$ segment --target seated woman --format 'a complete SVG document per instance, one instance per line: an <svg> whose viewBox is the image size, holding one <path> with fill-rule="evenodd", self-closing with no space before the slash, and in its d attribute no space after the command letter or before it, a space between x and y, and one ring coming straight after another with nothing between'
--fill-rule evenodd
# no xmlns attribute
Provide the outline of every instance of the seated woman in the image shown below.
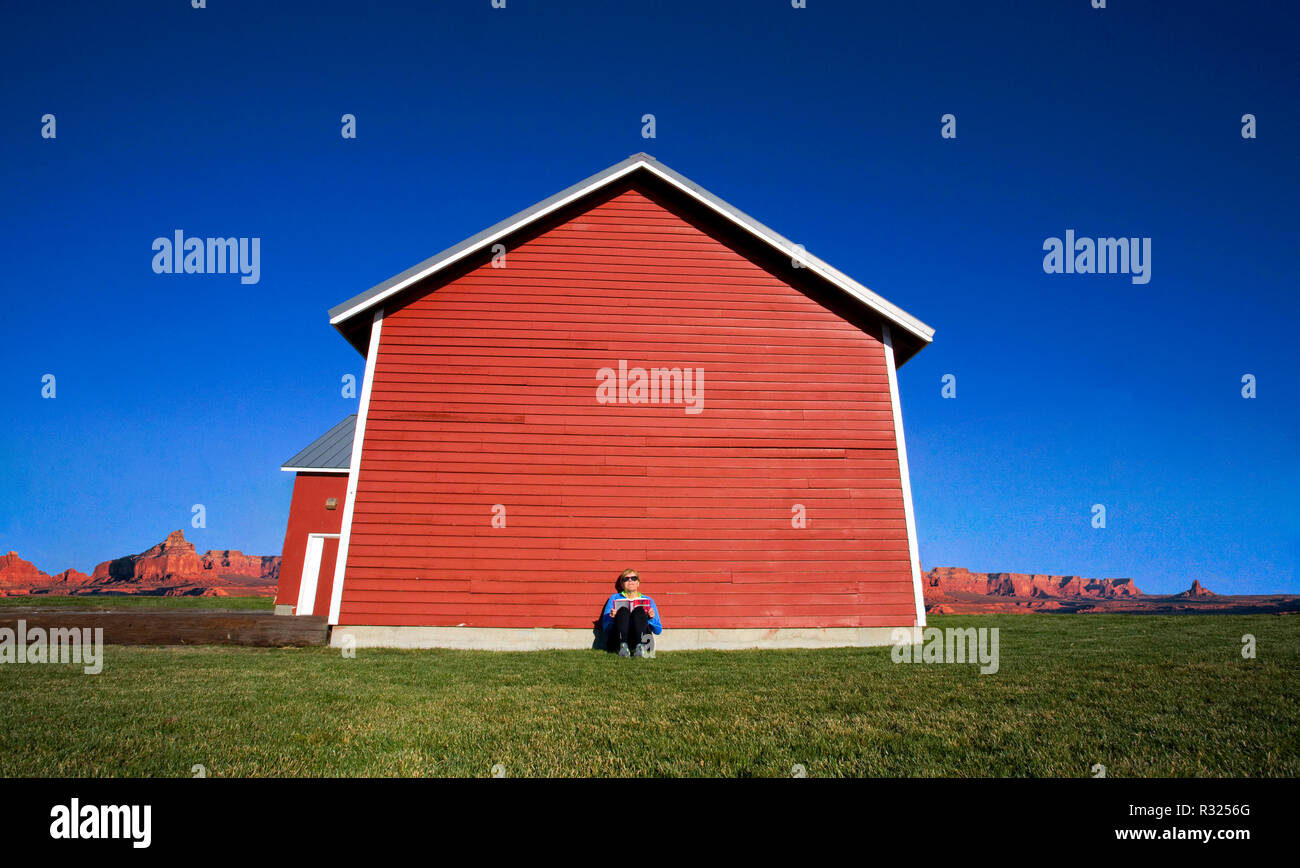
<svg viewBox="0 0 1300 868"><path fill-rule="evenodd" d="M653 599L640 593L640 580L635 569L623 570L616 582L616 591L607 601L602 612L600 626L606 636L606 649L612 651L616 646L619 656L645 657L645 652L641 639L648 631L660 635L662 628L657 607ZM629 653L629 645L633 645L635 650Z"/></svg>

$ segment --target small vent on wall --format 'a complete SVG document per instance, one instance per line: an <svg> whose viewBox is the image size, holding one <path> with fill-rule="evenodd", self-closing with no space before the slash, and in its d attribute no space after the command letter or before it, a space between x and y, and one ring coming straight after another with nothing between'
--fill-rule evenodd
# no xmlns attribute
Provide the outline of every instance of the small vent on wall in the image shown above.
<svg viewBox="0 0 1300 868"><path fill-rule="evenodd" d="M335 510L337 507L338 499L334 497L331 497L326 500L325 507L328 510Z"/></svg>

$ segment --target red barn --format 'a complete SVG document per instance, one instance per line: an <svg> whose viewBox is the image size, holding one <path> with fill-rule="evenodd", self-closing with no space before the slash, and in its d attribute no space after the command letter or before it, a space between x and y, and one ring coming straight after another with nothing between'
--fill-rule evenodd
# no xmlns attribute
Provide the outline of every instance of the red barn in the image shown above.
<svg viewBox="0 0 1300 868"><path fill-rule="evenodd" d="M334 644L495 648L589 647L593 623L620 570L635 566L662 610L661 649L885 644L893 628L925 623L918 555L895 370L932 340L933 329L646 154L636 154L331 309L331 323L367 359L357 412L284 464L297 474L281 569L280 610L329 615Z"/></svg>

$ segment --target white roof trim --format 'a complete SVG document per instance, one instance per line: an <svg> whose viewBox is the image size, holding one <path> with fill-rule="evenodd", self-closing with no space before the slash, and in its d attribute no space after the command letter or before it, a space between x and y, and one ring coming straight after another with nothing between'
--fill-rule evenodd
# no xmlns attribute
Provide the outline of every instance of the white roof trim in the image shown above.
<svg viewBox="0 0 1300 868"><path fill-rule="evenodd" d="M572 192L560 199L535 211L530 209L521 213L520 218L471 245L459 249L453 248L454 252L436 261L372 297L360 296L358 303L331 317L330 324L335 325L358 314L430 275L490 245L496 241L609 183L633 171L645 163L638 161L618 171L605 176Z"/></svg>
<svg viewBox="0 0 1300 868"><path fill-rule="evenodd" d="M885 323L882 329L882 343L887 366L888 380L896 442L896 448L905 513L905 523L909 548L909 561L914 596L915 616L914 627L926 627L926 611L924 603L923 588L910 473L904 431L891 330Z"/></svg>
<svg viewBox="0 0 1300 868"><path fill-rule="evenodd" d="M927 343L933 339L934 329L818 258L803 251L786 239L647 155L637 154L555 197L517 215L480 238L456 246L420 266L391 285L381 284L334 309L330 321L335 326L377 305L415 283L489 246L500 239L637 170L647 170L762 241L794 259L798 259L828 282L862 302L886 319Z"/></svg>
<svg viewBox="0 0 1300 868"><path fill-rule="evenodd" d="M349 468L305 467L281 466L280 470L286 472L294 472L346 474L349 472Z"/></svg>

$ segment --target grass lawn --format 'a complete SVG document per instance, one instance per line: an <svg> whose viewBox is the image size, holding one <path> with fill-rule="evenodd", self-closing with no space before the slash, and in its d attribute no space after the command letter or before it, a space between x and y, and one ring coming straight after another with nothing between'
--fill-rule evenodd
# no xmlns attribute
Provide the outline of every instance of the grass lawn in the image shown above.
<svg viewBox="0 0 1300 868"><path fill-rule="evenodd" d="M272 611L274 607L274 598L267 596L194 597L174 597L127 595L98 595L76 596L33 595L28 596L0 597L0 608L20 607L25 608L65 607L104 610L145 609L242 610Z"/></svg>
<svg viewBox="0 0 1300 868"><path fill-rule="evenodd" d="M932 626L1000 627L1000 670L983 676L973 664L894 664L889 648L662 653L654 660L625 659L590 651L511 652L359 650L352 660L328 648L108 647L100 675L84 675L77 665L0 665L0 776L190 776L193 764L204 764L209 776L486 776L500 763L508 776L790 776L796 763L810 776L1089 776L1093 763L1105 764L1108 776L1298 776L1300 766L1300 618L1271 616L1032 615L934 616ZM1257 660L1242 659L1242 635L1257 637Z"/></svg>

